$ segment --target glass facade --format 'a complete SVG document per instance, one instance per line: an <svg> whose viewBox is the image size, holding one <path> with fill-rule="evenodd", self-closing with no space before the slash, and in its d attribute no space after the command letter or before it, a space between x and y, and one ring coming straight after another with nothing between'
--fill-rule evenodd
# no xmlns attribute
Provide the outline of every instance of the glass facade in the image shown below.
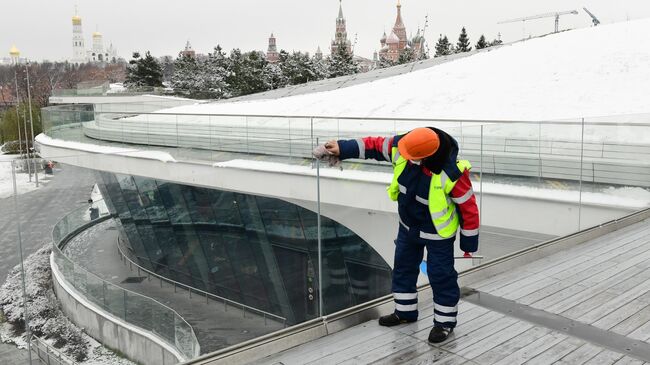
<svg viewBox="0 0 650 365"><path fill-rule="evenodd" d="M98 184L110 210L117 216L128 253L145 267L161 275L232 300L287 318L288 323L298 323L318 316L318 276L317 217L316 213L279 199L177 184L140 177L102 172L98 172ZM391 289L391 270L384 260L363 240L343 225L325 217L321 217L323 289L323 314L329 314L390 293Z"/></svg>

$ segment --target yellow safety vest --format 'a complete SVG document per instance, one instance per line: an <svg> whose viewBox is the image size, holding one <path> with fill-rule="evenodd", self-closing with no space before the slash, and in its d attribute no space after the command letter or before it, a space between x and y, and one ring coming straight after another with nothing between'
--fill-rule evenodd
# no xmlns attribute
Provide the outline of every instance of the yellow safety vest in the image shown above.
<svg viewBox="0 0 650 365"><path fill-rule="evenodd" d="M459 219L457 215L454 202L450 199L449 195L457 182L450 179L443 170L440 174L433 174L431 179L428 200L420 202L427 204L432 218L433 223L439 237L421 233L422 238L439 239L444 239L449 238L455 235L459 226ZM390 185L387 189L390 199L396 202L401 189L404 194L405 192L398 182L398 178L404 170L408 161L400 155L397 147L392 147L392 157L394 173L392 181ZM461 173L471 168L470 162L466 160L458 160L457 165Z"/></svg>

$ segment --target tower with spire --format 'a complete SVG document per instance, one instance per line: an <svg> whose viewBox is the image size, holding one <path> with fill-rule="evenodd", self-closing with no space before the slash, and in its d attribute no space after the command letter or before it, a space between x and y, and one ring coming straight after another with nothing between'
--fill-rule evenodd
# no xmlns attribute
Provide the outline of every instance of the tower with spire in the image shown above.
<svg viewBox="0 0 650 365"><path fill-rule="evenodd" d="M393 33L398 37L399 41L398 45L399 49L404 49L407 45L408 41L405 26L402 19L401 12L401 4L399 0L397 2L397 15L395 23L393 29Z"/></svg>
<svg viewBox="0 0 650 365"><path fill-rule="evenodd" d="M339 0L340 3L338 16L336 20L336 26L335 39L331 43L331 53L333 56L337 52L339 47L345 47L346 51L350 54L352 54L352 46L347 36L346 21L343 15L342 4L342 0Z"/></svg>
<svg viewBox="0 0 650 365"><path fill-rule="evenodd" d="M279 52L277 51L276 38L275 38L273 33L272 32L268 40L268 46L266 56L268 62L270 63L274 63L278 62L279 58Z"/></svg>
<svg viewBox="0 0 650 365"><path fill-rule="evenodd" d="M77 64L86 62L86 54L85 45L82 28L82 19L78 14L75 6L75 14L72 18L73 32L72 40L73 52L71 62Z"/></svg>
<svg viewBox="0 0 650 365"><path fill-rule="evenodd" d="M196 56L196 52L193 49L189 40L186 43L184 50L183 49L180 53L180 55L189 57L193 58Z"/></svg>
<svg viewBox="0 0 650 365"><path fill-rule="evenodd" d="M405 52L408 48L412 48L419 58L424 49L424 32L419 29L415 37L411 40L408 39L405 26L402 17L400 0L397 0L397 13L395 23L389 35L387 37L385 30L380 40L381 47L378 53L378 58L395 63L399 60L400 55Z"/></svg>

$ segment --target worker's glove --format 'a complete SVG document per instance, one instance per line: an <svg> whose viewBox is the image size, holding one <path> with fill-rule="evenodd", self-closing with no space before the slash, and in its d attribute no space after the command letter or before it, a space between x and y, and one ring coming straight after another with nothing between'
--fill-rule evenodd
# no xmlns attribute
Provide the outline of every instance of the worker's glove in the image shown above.
<svg viewBox="0 0 650 365"><path fill-rule="evenodd" d="M314 157L323 163L327 163L331 167L339 167L341 163L341 160L326 149L325 145L319 145L313 149L312 154Z"/></svg>

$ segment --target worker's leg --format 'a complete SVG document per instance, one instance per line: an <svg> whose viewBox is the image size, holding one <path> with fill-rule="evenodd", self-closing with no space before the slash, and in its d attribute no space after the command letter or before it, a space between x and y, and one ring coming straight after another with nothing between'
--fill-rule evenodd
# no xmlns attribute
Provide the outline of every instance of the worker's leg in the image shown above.
<svg viewBox="0 0 650 365"><path fill-rule="evenodd" d="M427 248L427 272L433 294L434 306L434 325L449 328L454 328L456 324L457 307L460 296L460 292L457 280L458 275L454 267L453 245L455 238L441 241L429 241L426 246Z"/></svg>
<svg viewBox="0 0 650 365"><path fill-rule="evenodd" d="M422 262L424 247L425 246L414 240L409 240L401 231L401 229L395 242L395 253L393 274L392 281L392 288L395 304L395 312L400 319L409 321L416 320L418 316L417 303L417 279L419 272L419 266Z"/></svg>

